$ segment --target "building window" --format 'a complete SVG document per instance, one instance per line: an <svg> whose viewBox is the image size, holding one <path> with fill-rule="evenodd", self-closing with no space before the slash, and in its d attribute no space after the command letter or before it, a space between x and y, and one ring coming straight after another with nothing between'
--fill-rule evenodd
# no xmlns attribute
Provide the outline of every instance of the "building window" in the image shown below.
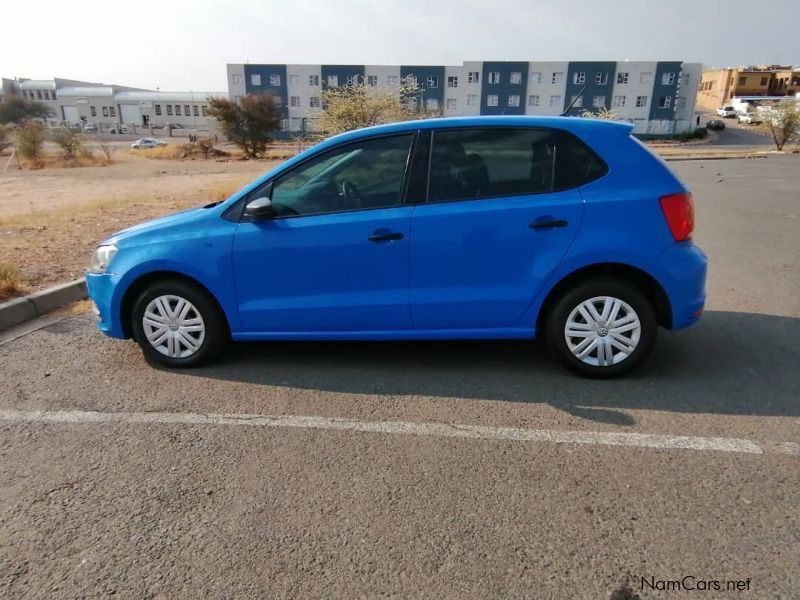
<svg viewBox="0 0 800 600"><path fill-rule="evenodd" d="M309 75L309 86L319 86L319 76L317 75Z"/></svg>
<svg viewBox="0 0 800 600"><path fill-rule="evenodd" d="M446 101L446 108L449 110L455 110L457 107L456 99L454 98L448 98Z"/></svg>
<svg viewBox="0 0 800 600"><path fill-rule="evenodd" d="M106 106L102 107L102 113L103 117L108 117L108 107L104 107Z"/></svg>
<svg viewBox="0 0 800 600"><path fill-rule="evenodd" d="M293 86L295 86L299 85L299 75L295 74L290 74L289 77L289 84Z"/></svg>
<svg viewBox="0 0 800 600"><path fill-rule="evenodd" d="M520 105L520 96L518 95L509 95L507 101L507 105L510 107L519 107Z"/></svg>
<svg viewBox="0 0 800 600"><path fill-rule="evenodd" d="M536 107L540 106L540 96L538 95L529 95L528 101L528 105L531 106Z"/></svg>
<svg viewBox="0 0 800 600"><path fill-rule="evenodd" d="M690 78L689 74L682 74L680 78L680 84L683 86L688 86Z"/></svg>
<svg viewBox="0 0 800 600"><path fill-rule="evenodd" d="M648 98L647 96L637 96L636 103L636 107L646 107Z"/></svg>
<svg viewBox="0 0 800 600"><path fill-rule="evenodd" d="M470 94L468 95L467 96L467 100L466 104L472 106L477 104L478 96L479 95L474 94Z"/></svg>
<svg viewBox="0 0 800 600"><path fill-rule="evenodd" d="M540 72L531 72L530 75L531 83L536 84L541 84L542 80L542 73Z"/></svg>
<svg viewBox="0 0 800 600"><path fill-rule="evenodd" d="M202 105L201 108L201 113L203 117L207 117L208 115L208 109L206 105Z"/></svg>
<svg viewBox="0 0 800 600"><path fill-rule="evenodd" d="M606 85L608 82L608 73L606 72L597 72L595 78L595 83L599 85Z"/></svg>
<svg viewBox="0 0 800 600"><path fill-rule="evenodd" d="M573 75L573 83L577 85L580 85L585 84L586 77L585 76L585 72L575 72Z"/></svg>
<svg viewBox="0 0 800 600"><path fill-rule="evenodd" d="M677 97L675 100L675 105L676 109L681 109L685 108L686 102L686 98L684 97Z"/></svg>
<svg viewBox="0 0 800 600"><path fill-rule="evenodd" d="M625 107L626 100L626 96L622 95L618 95L614 97L613 102L613 106L616 108L620 108Z"/></svg>
<svg viewBox="0 0 800 600"><path fill-rule="evenodd" d="M42 90L36 90L37 99L41 100L42 98Z"/></svg>
<svg viewBox="0 0 800 600"><path fill-rule="evenodd" d="M582 95L578 96L579 95L575 95L571 97L572 108L581 108L583 105L582 101L583 99Z"/></svg>
<svg viewBox="0 0 800 600"><path fill-rule="evenodd" d="M551 83L554 84L560 84L563 80L563 72L553 72L551 79Z"/></svg>
<svg viewBox="0 0 800 600"><path fill-rule="evenodd" d="M488 83L491 84L499 84L500 82L500 73L498 72L489 72L488 75Z"/></svg>
<svg viewBox="0 0 800 600"><path fill-rule="evenodd" d="M673 72L666 72L662 74L662 85L670 85L674 84L675 80L675 73Z"/></svg>
<svg viewBox="0 0 800 600"><path fill-rule="evenodd" d="M439 106L438 103L438 99L432 98L430 98L426 100L426 109L429 111L434 111L438 110Z"/></svg>
<svg viewBox="0 0 800 600"><path fill-rule="evenodd" d="M328 75L327 80L327 85L330 87L337 87L338 85L338 75Z"/></svg>
<svg viewBox="0 0 800 600"><path fill-rule="evenodd" d="M391 86L395 86L399 85L399 76L395 75L389 75L387 79L387 83Z"/></svg>
<svg viewBox="0 0 800 600"><path fill-rule="evenodd" d="M351 87L357 85L357 75L353 75L355 76L347 76L346 81L346 86Z"/></svg>
<svg viewBox="0 0 800 600"><path fill-rule="evenodd" d="M278 74L270 74L269 77L270 86L275 86L273 87L281 86L281 76Z"/></svg>
<svg viewBox="0 0 800 600"><path fill-rule="evenodd" d="M291 96L290 99L290 107L300 107L300 97L298 96Z"/></svg>
<svg viewBox="0 0 800 600"><path fill-rule="evenodd" d="M606 102L606 97L603 95L595 95L593 97L592 104L593 108L605 108Z"/></svg>
<svg viewBox="0 0 800 600"><path fill-rule="evenodd" d="M376 87L378 84L378 77L375 75L371 75L367 76L367 84L372 87Z"/></svg>
<svg viewBox="0 0 800 600"><path fill-rule="evenodd" d="M522 80L522 73L520 72L511 72L510 77L510 83L513 84L520 84Z"/></svg>
<svg viewBox="0 0 800 600"><path fill-rule="evenodd" d="M156 104L154 105L155 111L155 115L157 116L161 116L162 113L161 106L160 104Z"/></svg>
<svg viewBox="0 0 800 600"><path fill-rule="evenodd" d="M490 94L492 95L487 95L487 106L491 106L494 107L498 106L498 104L499 96L495 94Z"/></svg>
<svg viewBox="0 0 800 600"><path fill-rule="evenodd" d="M115 107L114 106L110 106L112 107L109 107L109 113L110 117L114 118L116 115Z"/></svg>
<svg viewBox="0 0 800 600"><path fill-rule="evenodd" d="M96 107L95 106L91 106L90 109L90 113L92 117L96 117L97 115Z"/></svg>
<svg viewBox="0 0 800 600"><path fill-rule="evenodd" d="M186 116L190 116L190 105L184 105L184 115Z"/></svg>
<svg viewBox="0 0 800 600"><path fill-rule="evenodd" d="M408 108L412 110L416 110L418 106L418 100L416 96L412 96L407 99L407 104Z"/></svg>
<svg viewBox="0 0 800 600"><path fill-rule="evenodd" d="M312 108L320 108L321 106L321 101L320 97L310 97L309 102L309 106Z"/></svg>
<svg viewBox="0 0 800 600"><path fill-rule="evenodd" d="M659 107L662 108L670 108L671 106L672 101L672 97L670 96L661 96L659 99Z"/></svg>
<svg viewBox="0 0 800 600"><path fill-rule="evenodd" d="M173 106L169 104L167 104L166 107L166 112L167 116L172 116L173 114Z"/></svg>
<svg viewBox="0 0 800 600"><path fill-rule="evenodd" d="M259 74L251 74L250 79L251 85L254 86L261 86L261 75Z"/></svg>
<svg viewBox="0 0 800 600"><path fill-rule="evenodd" d="M468 72L468 83L472 83L477 84L480 82L480 76L479 72Z"/></svg>
<svg viewBox="0 0 800 600"><path fill-rule="evenodd" d="M439 84L438 76L428 76L427 79L427 87L432 88L438 88L438 82Z"/></svg>
<svg viewBox="0 0 800 600"><path fill-rule="evenodd" d="M643 84L647 84L651 82L652 73L650 72L644 72L640 73L640 83Z"/></svg>
<svg viewBox="0 0 800 600"><path fill-rule="evenodd" d="M448 76L447 79L447 87L450 88L457 88L458 86L458 77L456 76Z"/></svg>
<svg viewBox="0 0 800 600"><path fill-rule="evenodd" d="M232 74L232 84L236 85L240 85L242 82L242 75L237 73L233 73L235 74Z"/></svg>
<svg viewBox="0 0 800 600"><path fill-rule="evenodd" d="M617 75L616 83L619 84L626 84L628 83L629 73L627 72L618 72Z"/></svg>
<svg viewBox="0 0 800 600"><path fill-rule="evenodd" d="M549 106L551 107L555 107L559 106L559 108L562 104L562 96L560 95L551 95L549 101Z"/></svg>
<svg viewBox="0 0 800 600"><path fill-rule="evenodd" d="M762 76L760 85L762 86L766 86L768 83L768 77L763 77Z"/></svg>
<svg viewBox="0 0 800 600"><path fill-rule="evenodd" d="M199 113L199 108L197 104L193 105L193 116L197 117L200 116Z"/></svg>
<svg viewBox="0 0 800 600"><path fill-rule="evenodd" d="M175 116L181 116L181 106L177 104L175 106Z"/></svg>

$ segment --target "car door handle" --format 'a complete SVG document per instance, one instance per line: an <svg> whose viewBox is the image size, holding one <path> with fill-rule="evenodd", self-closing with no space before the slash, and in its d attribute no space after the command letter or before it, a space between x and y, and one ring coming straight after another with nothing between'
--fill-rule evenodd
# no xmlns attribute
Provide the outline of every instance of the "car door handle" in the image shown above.
<svg viewBox="0 0 800 600"><path fill-rule="evenodd" d="M400 232L377 231L373 233L368 237L368 241L375 242L390 241L403 239L404 235Z"/></svg>
<svg viewBox="0 0 800 600"><path fill-rule="evenodd" d="M529 227L533 229L545 229L565 227L568 225L568 221L561 219L550 219L546 220L538 220L530 223Z"/></svg>

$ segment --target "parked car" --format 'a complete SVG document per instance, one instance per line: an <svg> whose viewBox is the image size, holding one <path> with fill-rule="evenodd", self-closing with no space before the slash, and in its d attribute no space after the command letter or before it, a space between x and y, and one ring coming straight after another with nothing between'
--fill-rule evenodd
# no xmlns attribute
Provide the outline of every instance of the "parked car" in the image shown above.
<svg viewBox="0 0 800 600"><path fill-rule="evenodd" d="M716 115L724 118L732 118L737 116L737 112L733 106L726 106L716 109Z"/></svg>
<svg viewBox="0 0 800 600"><path fill-rule="evenodd" d="M149 361L172 367L192 367L221 352L227 340L378 340L544 338L565 364L584 376L617 376L639 365L653 347L658 327L680 329L697 321L705 303L706 257L691 239L694 223L692 195L663 162L631 136L632 124L608 121L552 117L483 117L416 121L373 127L335 136L280 165L224 201L151 221L111 235L95 249L86 278L100 330L113 338L135 338Z"/></svg>
<svg viewBox="0 0 800 600"><path fill-rule="evenodd" d="M85 123L83 127L83 131L87 133L97 133L98 130L96 125L93 123Z"/></svg>
<svg viewBox="0 0 800 600"><path fill-rule="evenodd" d="M725 129L725 124L722 120L714 119L706 122L706 128L712 130L716 131Z"/></svg>
<svg viewBox="0 0 800 600"><path fill-rule="evenodd" d="M759 124L763 121L761 117L755 113L747 113L738 115L738 122L748 124Z"/></svg>
<svg viewBox="0 0 800 600"><path fill-rule="evenodd" d="M166 142L153 138L142 138L137 140L131 144L131 148L136 149L154 148L161 146L165 146L168 144Z"/></svg>
<svg viewBox="0 0 800 600"><path fill-rule="evenodd" d="M125 134L129 133L129 129L128 126L124 125L118 125L120 126L115 125L110 128L109 131L110 134Z"/></svg>

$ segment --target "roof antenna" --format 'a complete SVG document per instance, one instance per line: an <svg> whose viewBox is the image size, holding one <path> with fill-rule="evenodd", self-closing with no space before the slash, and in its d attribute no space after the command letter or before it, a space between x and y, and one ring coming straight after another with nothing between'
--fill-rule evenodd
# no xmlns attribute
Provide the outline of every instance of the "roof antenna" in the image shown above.
<svg viewBox="0 0 800 600"><path fill-rule="evenodd" d="M581 98L586 89L588 84L585 84L581 89L578 95L575 96L572 101L569 105L559 116L567 116L569 111L571 110L580 97Z"/></svg>

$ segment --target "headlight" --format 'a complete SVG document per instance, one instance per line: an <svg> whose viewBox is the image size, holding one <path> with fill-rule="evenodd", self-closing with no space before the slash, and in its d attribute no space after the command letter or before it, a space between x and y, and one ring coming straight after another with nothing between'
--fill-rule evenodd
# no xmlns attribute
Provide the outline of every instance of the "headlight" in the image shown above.
<svg viewBox="0 0 800 600"><path fill-rule="evenodd" d="M100 274L106 272L109 265L118 251L116 247L112 245L103 245L96 248L91 258L88 270L89 273Z"/></svg>

